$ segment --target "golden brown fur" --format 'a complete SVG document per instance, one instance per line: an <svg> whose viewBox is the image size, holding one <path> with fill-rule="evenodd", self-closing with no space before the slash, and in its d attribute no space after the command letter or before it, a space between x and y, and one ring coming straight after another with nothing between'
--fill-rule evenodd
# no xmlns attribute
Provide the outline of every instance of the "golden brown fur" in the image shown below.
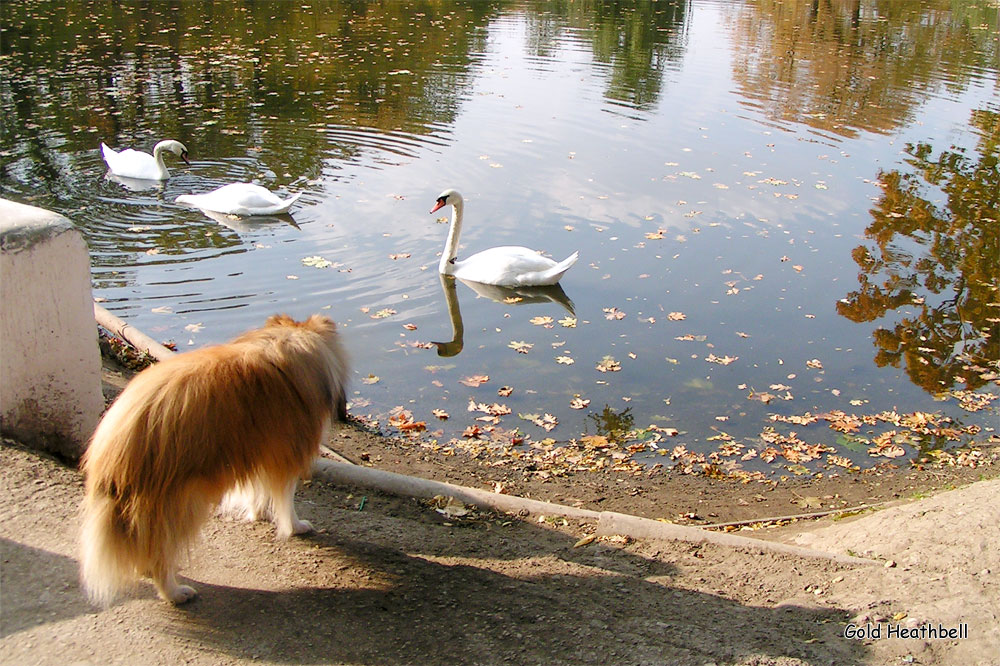
<svg viewBox="0 0 1000 666"><path fill-rule="evenodd" d="M82 534L81 579L91 601L106 604L141 576L150 576L163 599L182 604L195 596L195 589L176 583L177 560L198 534L201 526L228 491L234 491L227 504L243 504L244 513L252 517L270 508L280 538L312 530L311 524L296 517L292 498L298 479L307 473L332 417L345 418L346 362L333 321L317 314L299 323L284 315L270 317L263 328L243 334L231 342L178 355L148 368L133 379L100 422L81 463L86 479Z"/></svg>

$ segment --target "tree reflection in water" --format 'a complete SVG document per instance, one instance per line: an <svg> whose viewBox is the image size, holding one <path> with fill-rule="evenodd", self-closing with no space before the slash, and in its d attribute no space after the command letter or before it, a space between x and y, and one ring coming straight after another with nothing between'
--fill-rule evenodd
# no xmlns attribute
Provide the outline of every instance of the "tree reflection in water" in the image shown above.
<svg viewBox="0 0 1000 666"><path fill-rule="evenodd" d="M1000 357L998 274L1000 270L1000 178L997 155L1000 144L1000 113L983 110L974 112L971 122L980 132L978 157L971 158L961 149L942 150L935 158L933 146L923 143L906 146L912 174L895 170L878 174L883 193L871 213L873 219L864 232L869 242L858 246L851 254L860 268L858 288L837 304L838 313L856 322L875 322L894 312L895 321L881 323L873 333L877 366L904 364L911 382L936 395L960 382L974 390L995 377Z"/></svg>

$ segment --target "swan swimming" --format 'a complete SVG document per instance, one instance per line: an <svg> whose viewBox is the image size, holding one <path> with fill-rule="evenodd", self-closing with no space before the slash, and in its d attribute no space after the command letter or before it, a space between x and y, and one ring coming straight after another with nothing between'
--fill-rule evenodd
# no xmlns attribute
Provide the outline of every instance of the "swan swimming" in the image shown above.
<svg viewBox="0 0 1000 666"><path fill-rule="evenodd" d="M117 152L102 142L101 147L102 155L112 174L121 177L148 180L165 180L170 176L163 158L163 151L168 150L180 156L183 161L189 165L188 152L185 145L175 140L164 140L157 143L154 147L152 155L132 149L127 149Z"/></svg>
<svg viewBox="0 0 1000 666"><path fill-rule="evenodd" d="M457 248L462 225L464 200L455 189L447 189L438 196L435 206L429 212L433 213L450 204L453 209L450 227L445 246L439 265L439 273L447 275L452 275L459 279L500 286L543 286L556 284L564 274L578 259L578 252L574 252L561 262L557 262L525 247L517 246L499 246L479 252L461 261L457 259Z"/></svg>
<svg viewBox="0 0 1000 666"><path fill-rule="evenodd" d="M203 194L191 194L178 196L174 202L190 205L200 209L230 215L247 216L276 215L286 213L301 195L301 192L283 200L262 186L248 183L232 183Z"/></svg>

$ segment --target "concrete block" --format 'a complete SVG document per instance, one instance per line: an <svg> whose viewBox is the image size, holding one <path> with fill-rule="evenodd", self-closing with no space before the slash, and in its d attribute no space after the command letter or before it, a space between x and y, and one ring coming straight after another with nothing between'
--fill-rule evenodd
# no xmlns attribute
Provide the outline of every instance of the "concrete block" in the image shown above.
<svg viewBox="0 0 1000 666"><path fill-rule="evenodd" d="M46 210L0 199L0 418L0 431L27 444L74 460L81 455L105 407L101 387L101 361L94 315L88 249L81 233L67 218Z"/></svg>

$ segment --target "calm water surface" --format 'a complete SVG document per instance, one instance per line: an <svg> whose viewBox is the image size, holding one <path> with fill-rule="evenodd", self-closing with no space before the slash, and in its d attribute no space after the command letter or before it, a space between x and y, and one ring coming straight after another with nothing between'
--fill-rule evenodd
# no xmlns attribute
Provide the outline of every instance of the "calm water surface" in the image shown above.
<svg viewBox="0 0 1000 666"><path fill-rule="evenodd" d="M681 445L731 470L822 470L830 452L865 467L892 455L961 444L976 430L996 428L997 390L1000 93L995 2L805 2L778 2L245 3L5 2L0 7L1 182L3 196L65 213L81 226L91 247L95 295L125 320L182 350L224 340L281 311L300 317L323 311L340 322L353 362L351 411L391 429L412 419L428 423L422 442L559 441L599 434L648 458ZM581 258L556 291L517 294L439 279L436 268L447 230L446 220L427 213L439 192L450 186L466 196L465 254L500 244L530 245L559 259L579 249ZM172 202L179 194L206 191L231 181L253 181L282 194L305 193L289 217L250 220L214 219ZM179 138L191 151L191 168L168 156L173 176L161 186L143 190L106 178L99 143L148 149L160 138ZM953 420L935 428L875 415L930 412ZM823 456L802 456L799 442L830 446ZM783 450L769 461L746 451Z"/></svg>

